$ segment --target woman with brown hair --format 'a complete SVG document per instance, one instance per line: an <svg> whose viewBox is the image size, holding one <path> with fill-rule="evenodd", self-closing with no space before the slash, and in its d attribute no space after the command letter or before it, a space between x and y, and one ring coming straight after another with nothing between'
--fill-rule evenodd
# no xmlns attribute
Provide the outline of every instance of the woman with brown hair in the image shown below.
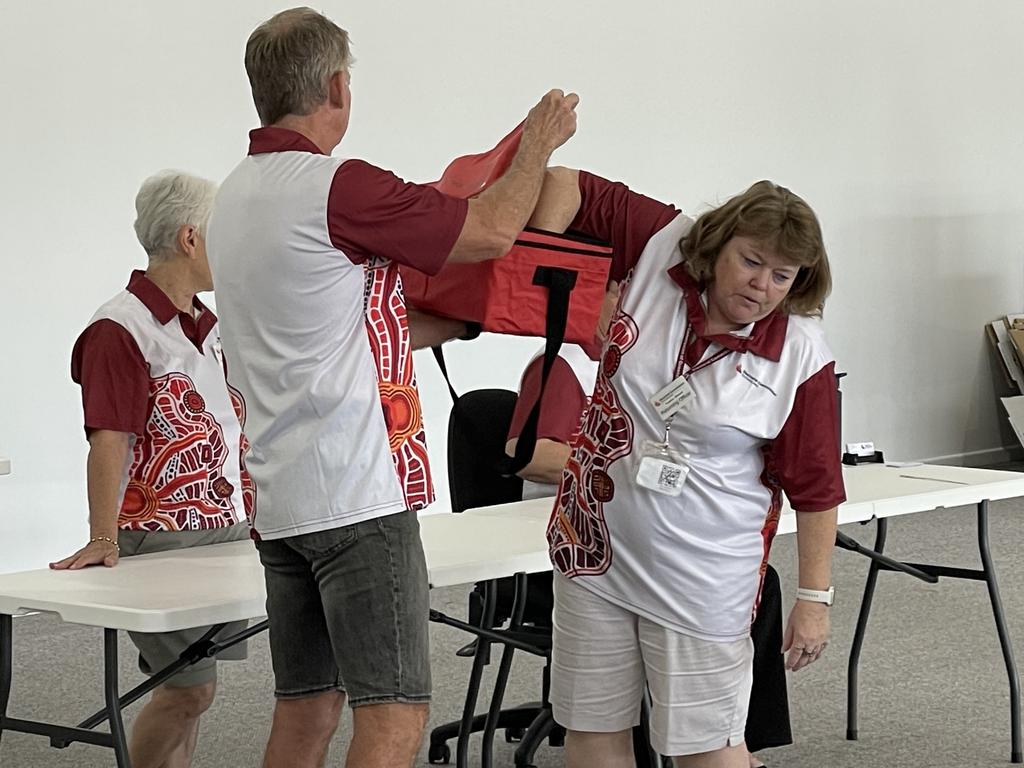
<svg viewBox="0 0 1024 768"><path fill-rule="evenodd" d="M783 492L797 513L800 587L785 630L786 666L795 671L817 660L827 645L836 508L845 498L838 455L834 363L818 321L832 280L817 218L801 197L765 180L694 221L673 208L583 171L552 169L533 222L550 228L555 224L612 241L615 251L612 279L621 282L621 298L604 349L596 388L564 473L549 528L555 594L552 702L556 720L568 729L569 768L633 765L629 731L638 721L643 686L650 690L652 746L681 766L748 768L744 736L752 667L751 622L757 611L769 550L781 513Z"/></svg>

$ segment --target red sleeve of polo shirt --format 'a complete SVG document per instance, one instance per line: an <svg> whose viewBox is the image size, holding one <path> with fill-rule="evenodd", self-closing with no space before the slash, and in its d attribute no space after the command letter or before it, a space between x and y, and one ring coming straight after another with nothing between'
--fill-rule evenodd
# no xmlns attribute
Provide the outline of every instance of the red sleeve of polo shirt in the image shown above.
<svg viewBox="0 0 1024 768"><path fill-rule="evenodd" d="M806 381L798 388L791 412L782 430L772 443L770 448L781 484L793 508L801 512L827 511L846 500L839 453L838 410L834 363L829 363Z"/></svg>
<svg viewBox="0 0 1024 768"><path fill-rule="evenodd" d="M636 264L649 239L679 214L677 208L634 192L620 182L612 182L585 171L579 171L579 184L581 199L580 207L570 229L611 243L613 247L612 279L621 281Z"/></svg>
<svg viewBox="0 0 1024 768"><path fill-rule="evenodd" d="M86 434L99 429L139 434L143 433L148 419L149 401L149 370L144 358L135 341L125 328L112 320L101 319L89 326L76 341L72 354L71 371L72 380L81 385Z"/></svg>
<svg viewBox="0 0 1024 768"><path fill-rule="evenodd" d="M436 274L444 264L460 234L468 211L468 201L445 195L430 187L406 182L391 173L359 160L349 160L340 165L335 173L330 190L327 213L328 227L332 244L357 264L375 257L382 257L414 268L431 275Z"/></svg>
<svg viewBox="0 0 1024 768"><path fill-rule="evenodd" d="M559 356L553 364L544 393L538 420L537 438L551 440L568 445L578 430L581 418L586 405L586 396L570 365ZM507 439L518 438L533 407L539 397L544 357L538 357L525 369L520 386L520 390Z"/></svg>

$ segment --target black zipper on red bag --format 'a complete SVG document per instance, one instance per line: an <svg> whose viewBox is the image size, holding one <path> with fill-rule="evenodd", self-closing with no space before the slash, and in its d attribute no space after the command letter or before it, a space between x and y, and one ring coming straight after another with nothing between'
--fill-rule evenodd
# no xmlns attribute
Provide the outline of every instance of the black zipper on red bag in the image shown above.
<svg viewBox="0 0 1024 768"><path fill-rule="evenodd" d="M515 239L515 245L524 246L530 246L551 251L590 256L597 258L611 258L611 253L604 253L586 249L570 247L525 239ZM604 248L610 247L606 244L594 242L594 245L599 245Z"/></svg>

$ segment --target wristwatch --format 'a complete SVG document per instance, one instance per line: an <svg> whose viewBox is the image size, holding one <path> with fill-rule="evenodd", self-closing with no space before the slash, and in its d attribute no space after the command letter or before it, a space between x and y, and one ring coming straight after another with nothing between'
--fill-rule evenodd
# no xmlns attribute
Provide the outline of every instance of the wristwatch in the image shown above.
<svg viewBox="0 0 1024 768"><path fill-rule="evenodd" d="M827 606L832 606L834 602L835 596L834 586L829 586L827 590L815 590L802 588L798 588L796 594L797 599L812 602L824 603Z"/></svg>

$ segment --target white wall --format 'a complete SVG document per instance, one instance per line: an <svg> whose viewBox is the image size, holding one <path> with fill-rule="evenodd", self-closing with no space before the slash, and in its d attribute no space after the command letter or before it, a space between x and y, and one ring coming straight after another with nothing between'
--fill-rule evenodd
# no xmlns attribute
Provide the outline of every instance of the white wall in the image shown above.
<svg viewBox="0 0 1024 768"><path fill-rule="evenodd" d="M1024 68L1024 5L1014 0L962 3L809 0L644 2L451 0L431 3L325 2L322 8L351 32L356 56L354 125L339 152L364 157L414 180L435 179L451 156L484 149L504 134L548 87L575 89L582 95L578 136L555 157L560 163L587 167L692 210L769 176L810 200L824 223L837 286L825 316L832 344L845 371L845 438L872 439L892 458L998 459L1005 442L982 325L999 314L1023 309L1024 159L1020 81ZM124 284L130 268L144 262L131 230L133 196L141 178L163 167L179 167L220 179L245 151L247 130L256 124L240 56L251 27L282 7L281 2L20 2L0 0L0 125L3 253L0 277L0 454L13 457L14 474L0 478L0 571L34 567L75 548L85 535L84 460L78 393L67 375L71 345L95 308ZM449 350L457 387L514 386L519 370L537 344L529 340L490 338ZM420 378L439 486L443 486L447 396L428 357L419 357Z"/></svg>

